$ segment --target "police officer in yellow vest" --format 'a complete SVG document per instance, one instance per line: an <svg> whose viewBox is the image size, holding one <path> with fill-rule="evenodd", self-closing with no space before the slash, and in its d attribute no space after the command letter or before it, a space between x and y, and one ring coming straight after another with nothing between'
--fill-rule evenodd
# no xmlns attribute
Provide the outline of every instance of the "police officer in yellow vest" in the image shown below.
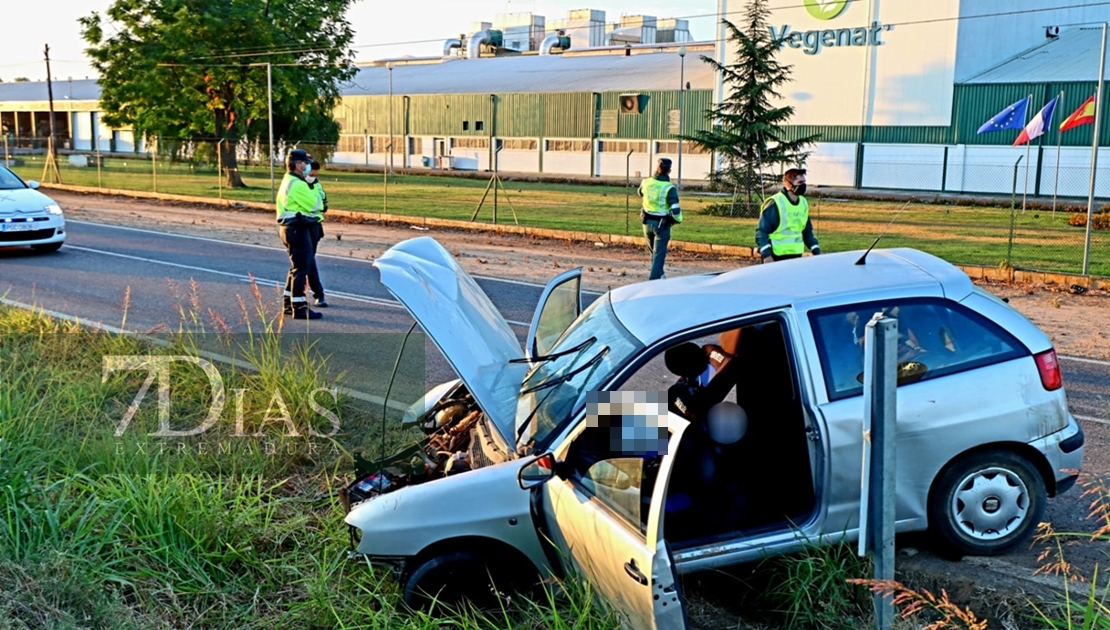
<svg viewBox="0 0 1110 630"><path fill-rule="evenodd" d="M311 158L304 150L293 149L286 158L286 172L276 194L276 215L281 239L288 252L291 265L285 285L284 300L285 313L296 319L319 319L323 314L309 309L305 292L309 272L314 262L312 238L314 227L319 221L315 213L320 200L318 193L311 188L305 178L311 167Z"/></svg>
<svg viewBox="0 0 1110 630"><path fill-rule="evenodd" d="M670 235L670 226L676 223L681 223L683 219L676 187L670 182L671 160L660 157L655 175L642 181L638 190L642 200L641 217L648 250L652 259L649 280L664 278L664 266Z"/></svg>
<svg viewBox="0 0 1110 630"><path fill-rule="evenodd" d="M313 160L310 165L310 170L304 179L318 196L318 201L313 210L313 215L318 221L311 226L312 253L311 266L308 272L308 282L314 298L314 306L321 308L329 307L325 297L316 262L316 255L319 242L324 237L323 224L328 207L326 195L318 176L321 166L319 162Z"/></svg>
<svg viewBox="0 0 1110 630"><path fill-rule="evenodd" d="M820 254L819 244L813 232L812 224L809 218L808 203L804 195L806 188L806 170L793 168L786 171L783 178L784 189L767 200L763 205L755 234L758 250L764 262L784 260L800 257L807 249L814 255Z"/></svg>

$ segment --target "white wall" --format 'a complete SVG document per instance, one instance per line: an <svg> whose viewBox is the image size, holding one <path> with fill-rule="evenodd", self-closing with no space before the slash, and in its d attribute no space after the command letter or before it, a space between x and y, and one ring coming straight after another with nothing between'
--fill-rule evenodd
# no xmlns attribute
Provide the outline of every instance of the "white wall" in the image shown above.
<svg viewBox="0 0 1110 630"><path fill-rule="evenodd" d="M1058 196L1086 198L1089 190L1091 148L1070 147L1060 149ZM1056 180L1056 147L1045 147L1043 158L1043 171L1040 191L1042 196L1052 195ZM1098 170L1095 189L1097 197L1110 198L1110 149L1101 148L1098 155Z"/></svg>
<svg viewBox="0 0 1110 630"><path fill-rule="evenodd" d="M101 119L103 113L99 112L94 112L93 121L93 132L99 146L100 151L108 153L111 149L111 140L113 135L112 130L105 125Z"/></svg>
<svg viewBox="0 0 1110 630"><path fill-rule="evenodd" d="M504 149L498 153L498 171L536 173L539 169L539 149L530 151L526 150L518 150L512 151Z"/></svg>
<svg viewBox="0 0 1110 630"><path fill-rule="evenodd" d="M864 144L864 166L862 176L862 188L886 188L939 191L942 184L945 147L933 145L900 145Z"/></svg>
<svg viewBox="0 0 1110 630"><path fill-rule="evenodd" d="M815 185L826 186L854 186L855 182L856 158L856 145L852 143L818 143L808 150L812 151L806 161L807 180Z"/></svg>
<svg viewBox="0 0 1110 630"><path fill-rule="evenodd" d="M118 152L131 152L137 150L135 140L133 136L133 132L129 130L125 130L121 131L115 131L113 132L115 139L115 150ZM141 152L141 145L139 148L139 152Z"/></svg>
<svg viewBox="0 0 1110 630"><path fill-rule="evenodd" d="M332 154L331 161L338 164L361 165L365 165L367 161L366 154L363 152L336 152Z"/></svg>
<svg viewBox="0 0 1110 630"><path fill-rule="evenodd" d="M803 4L794 0L773 0L769 22L779 34L789 25L789 33L864 28L868 29L867 39L877 36L882 45L823 46L783 45L779 60L793 65L793 81L781 88L784 103L796 107L792 124L815 125L946 125L950 123L957 36L955 18L959 10L960 0L931 0L927 2L867 0L852 1L839 16L829 20L821 20L811 16ZM873 34L869 30L873 22L895 27ZM735 47L729 46L728 59L732 62ZM743 10L745 2L740 2L730 10Z"/></svg>
<svg viewBox="0 0 1110 630"><path fill-rule="evenodd" d="M543 173L550 173L584 175L590 175L590 152L545 151L543 157Z"/></svg>
<svg viewBox="0 0 1110 630"><path fill-rule="evenodd" d="M93 147L93 130L92 117L90 112L73 112L71 115L71 132L73 143L74 150L91 150Z"/></svg>
<svg viewBox="0 0 1110 630"><path fill-rule="evenodd" d="M1017 193L1034 194L1037 163L1037 150L1031 150L1027 161L1025 157L1026 152L1024 147L977 146L958 145L949 149L948 175L946 189L950 192L1011 193L1013 186L1014 163L1021 157L1017 181ZM1028 164L1028 179L1026 176Z"/></svg>
<svg viewBox="0 0 1110 630"><path fill-rule="evenodd" d="M597 169L600 176L622 177L626 176L626 158L628 162L627 168L630 172L630 178L635 181L651 175L654 171L655 159L648 153L633 152L629 158L626 153L616 152L598 152ZM655 158L667 156L658 153ZM684 172L686 167L684 161ZM672 171L672 180L674 176Z"/></svg>
<svg viewBox="0 0 1110 630"><path fill-rule="evenodd" d="M455 170L486 170L488 162L488 149L450 148L451 164L451 168Z"/></svg>

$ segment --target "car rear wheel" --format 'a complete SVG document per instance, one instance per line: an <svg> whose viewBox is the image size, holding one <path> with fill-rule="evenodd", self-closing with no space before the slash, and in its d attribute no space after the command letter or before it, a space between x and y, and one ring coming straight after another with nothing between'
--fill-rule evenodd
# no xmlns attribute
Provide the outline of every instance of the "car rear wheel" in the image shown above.
<svg viewBox="0 0 1110 630"><path fill-rule="evenodd" d="M493 584L502 582L498 568L481 555L470 551L454 551L426 558L407 571L403 584L403 599L406 605L416 610L431 610L439 608L455 609L470 604L480 610L496 610L499 606L500 594Z"/></svg>
<svg viewBox="0 0 1110 630"><path fill-rule="evenodd" d="M997 555L1005 552L1028 538L1043 516L1047 495L1042 477L1031 462L1010 451L990 451L971 455L949 466L940 476L934 486L929 508L931 527L943 548L958 555Z"/></svg>
<svg viewBox="0 0 1110 630"><path fill-rule="evenodd" d="M43 253L49 253L54 252L61 248L64 242L57 242L55 243L44 244L36 245L32 245L32 247L35 251Z"/></svg>

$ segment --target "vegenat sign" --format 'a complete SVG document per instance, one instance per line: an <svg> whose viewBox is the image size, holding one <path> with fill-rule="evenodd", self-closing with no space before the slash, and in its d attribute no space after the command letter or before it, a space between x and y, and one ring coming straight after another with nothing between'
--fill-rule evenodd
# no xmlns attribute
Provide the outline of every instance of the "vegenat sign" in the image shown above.
<svg viewBox="0 0 1110 630"><path fill-rule="evenodd" d="M772 39L780 49L785 46L797 49L802 49L805 54L816 55L826 48L848 46L880 46L885 44L881 38L882 32L893 30L893 25L886 25L874 20L869 27L840 28L836 29L813 29L805 31L793 31L791 25L787 24L777 28L773 26L768 27ZM822 21L832 20L842 15L852 0L804 0L804 5L810 16Z"/></svg>

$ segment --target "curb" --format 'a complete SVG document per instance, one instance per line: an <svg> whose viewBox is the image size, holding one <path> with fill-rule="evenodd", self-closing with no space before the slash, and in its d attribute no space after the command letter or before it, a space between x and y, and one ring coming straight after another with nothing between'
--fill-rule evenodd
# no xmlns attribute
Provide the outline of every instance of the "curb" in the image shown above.
<svg viewBox="0 0 1110 630"><path fill-rule="evenodd" d="M371 212L361 212L330 210L328 215L348 222L359 223L376 222L386 224L394 223L428 228L436 227L487 233L520 235L547 239L635 246L642 246L643 240L637 236L495 224ZM1071 274L1029 271L1007 267L994 267L955 265L972 279L1039 286L1062 287L1078 286L1087 289L1110 289L1110 278L1104 278ZM54 189L78 193L106 195L273 212L273 205L265 203L119 189L110 189L59 184L42 184L42 188ZM692 242L671 240L670 249L693 253L714 255L725 258L747 259L754 262L757 258L753 247Z"/></svg>

